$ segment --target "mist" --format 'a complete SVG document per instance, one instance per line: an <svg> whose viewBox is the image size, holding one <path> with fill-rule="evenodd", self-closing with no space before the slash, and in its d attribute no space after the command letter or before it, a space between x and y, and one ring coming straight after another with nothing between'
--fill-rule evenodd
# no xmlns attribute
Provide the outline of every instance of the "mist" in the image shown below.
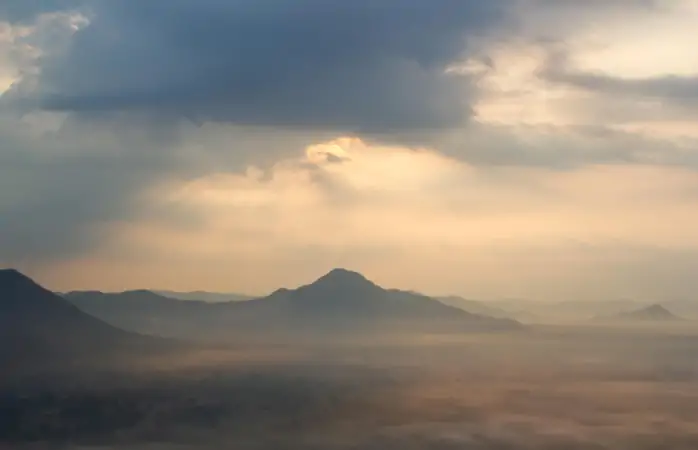
<svg viewBox="0 0 698 450"><path fill-rule="evenodd" d="M70 449L219 449L228 448L379 449L644 449L691 448L698 443L694 424L698 416L698 391L695 384L698 334L673 326L629 328L539 326L521 334L417 335L341 344L333 343L190 347L145 358L120 359L118 363L50 379L26 378L2 386L3 423L0 437L15 448L47 448L58 444Z"/></svg>
<svg viewBox="0 0 698 450"><path fill-rule="evenodd" d="M698 131L698 58L690 42L698 42L698 1L643 0L0 0L0 450L694 450L698 448Z"/></svg>

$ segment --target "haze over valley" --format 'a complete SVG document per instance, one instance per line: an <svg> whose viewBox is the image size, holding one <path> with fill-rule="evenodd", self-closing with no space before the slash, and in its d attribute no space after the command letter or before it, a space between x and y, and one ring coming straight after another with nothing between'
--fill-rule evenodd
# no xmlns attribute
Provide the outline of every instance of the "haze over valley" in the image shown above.
<svg viewBox="0 0 698 450"><path fill-rule="evenodd" d="M70 442L69 448L86 449L99 444L119 449L184 448L220 449L235 443L246 448L419 448L515 449L550 448L658 449L690 447L698 443L692 422L698 418L694 380L697 375L698 335L694 321L678 319L657 305L602 320L523 325L512 319L488 317L449 306L436 299L411 292L381 288L357 272L336 268L309 284L292 289L282 288L263 298L223 303L172 299L144 290L113 294L90 292L55 295L16 270L0 270L0 309L3 321L0 357L6 370L0 380L0 405L5 419L0 427L0 439L16 448L47 448Z"/></svg>
<svg viewBox="0 0 698 450"><path fill-rule="evenodd" d="M698 0L0 0L0 450L693 450L698 448L698 189Z"/></svg>

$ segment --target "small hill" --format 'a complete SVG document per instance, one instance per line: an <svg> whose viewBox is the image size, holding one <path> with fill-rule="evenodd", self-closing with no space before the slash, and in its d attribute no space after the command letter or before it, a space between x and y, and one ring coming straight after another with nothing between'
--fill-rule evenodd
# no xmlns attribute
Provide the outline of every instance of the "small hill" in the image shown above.
<svg viewBox="0 0 698 450"><path fill-rule="evenodd" d="M436 297L437 300L447 305L462 309L470 313L497 318L512 318L513 314L495 306L488 305L487 303L475 300L466 299L458 296L447 296L445 297Z"/></svg>
<svg viewBox="0 0 698 450"><path fill-rule="evenodd" d="M680 317L688 319L698 319L698 301L692 298L685 298L681 299L674 299L666 301L663 301L662 305L664 306L673 313Z"/></svg>
<svg viewBox="0 0 698 450"><path fill-rule="evenodd" d="M96 291L75 291L64 294L66 299L83 311L125 330L168 337L194 337L213 328L224 326L225 316L230 312L225 303L213 303L200 300L183 300L170 298L148 290L135 290L116 293L107 293Z"/></svg>
<svg viewBox="0 0 698 450"><path fill-rule="evenodd" d="M634 300L614 299L605 299L603 300L570 300L555 302L537 302L521 303L519 306L520 309L532 315L537 320L545 322L570 321L586 321L592 318L612 317L619 314L641 308L643 304ZM513 317L521 317L518 313Z"/></svg>
<svg viewBox="0 0 698 450"><path fill-rule="evenodd" d="M201 291L182 292L163 290L156 290L151 292L153 292L159 295L173 299L191 301L200 301L212 303L223 303L237 301L245 301L254 298L254 296L247 295L236 293L224 293Z"/></svg>
<svg viewBox="0 0 698 450"><path fill-rule="evenodd" d="M663 306L658 304L654 304L643 308L617 314L613 316L597 317L596 320L610 320L630 322L665 322L683 320L677 316Z"/></svg>
<svg viewBox="0 0 698 450"><path fill-rule="evenodd" d="M671 321L680 320L680 318L661 305L655 304L641 309L622 314L619 316L622 318L634 320L657 321Z"/></svg>

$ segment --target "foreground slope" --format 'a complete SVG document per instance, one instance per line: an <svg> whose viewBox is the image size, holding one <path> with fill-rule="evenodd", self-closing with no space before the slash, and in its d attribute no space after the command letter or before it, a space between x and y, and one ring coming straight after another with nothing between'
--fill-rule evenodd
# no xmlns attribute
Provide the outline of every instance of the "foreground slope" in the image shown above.
<svg viewBox="0 0 698 450"><path fill-rule="evenodd" d="M120 351L127 352L133 349L143 349L155 344L159 340L125 332L110 325L80 310L66 300L45 289L17 270L0 270L0 362L13 365L58 362L66 362L75 358L97 359L110 353Z"/></svg>

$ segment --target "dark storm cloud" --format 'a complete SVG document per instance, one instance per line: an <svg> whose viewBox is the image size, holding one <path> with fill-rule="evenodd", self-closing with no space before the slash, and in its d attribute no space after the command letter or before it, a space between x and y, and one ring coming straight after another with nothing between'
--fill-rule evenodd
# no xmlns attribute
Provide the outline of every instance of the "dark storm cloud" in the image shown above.
<svg viewBox="0 0 698 450"><path fill-rule="evenodd" d="M91 3L92 22L76 34L68 52L43 63L39 99L47 109L83 112L102 111L143 111L156 115L188 118L198 122L217 121L243 124L334 129L341 131L373 131L447 127L461 124L468 114L468 101L474 95L465 76L447 75L444 70L453 62L468 56L468 38L498 23L509 0L383 0L264 0L158 0L117 2L104 0Z"/></svg>
<svg viewBox="0 0 698 450"><path fill-rule="evenodd" d="M443 70L454 61L480 54L467 39L509 23L507 10L514 0L0 0L0 21L31 23L41 14L78 9L89 15L89 23L74 34L66 18L39 26L36 35L21 41L42 51L37 72L31 54L21 68L26 78L16 83L0 100L0 263L66 258L93 246L101 226L117 220L129 221L139 214L138 198L142 191L170 176L196 176L213 167L218 171L235 171L250 165L270 164L303 149L305 145L331 139L344 132L370 133L384 142L387 135L397 144L409 144L411 133L427 136L414 141L427 145L440 144L441 129L462 125L477 94L470 75L446 75ZM474 137L459 132L459 138L436 147L451 156L477 163L567 167L570 155L582 162L605 157L605 148L573 151L559 152L565 141L546 145L520 143L516 136L479 133L476 126ZM18 118L1 115L22 105L25 112L36 106L67 113L71 120L56 133L39 133L23 129ZM205 125L200 128L166 126L182 119ZM543 0L521 0L532 9L553 7ZM158 134L176 133L170 143ZM123 119L132 125L118 128ZM505 33L519 32L514 26Z"/></svg>
<svg viewBox="0 0 698 450"><path fill-rule="evenodd" d="M217 171L241 171L251 163L264 169L277 160L299 153L312 142L324 137L320 135L207 125L200 128L189 126L175 132L167 124L158 129L152 121L145 130L132 120L109 120L67 117L55 131L44 119L31 114L22 119L10 114L0 114L0 265L18 265L60 260L76 256L99 245L115 223L127 224L140 220L162 220L175 227L195 226L200 218L190 210L182 211L176 200L154 204L143 197L143 193L163 182L184 182Z"/></svg>
<svg viewBox="0 0 698 450"><path fill-rule="evenodd" d="M5 20L11 23L22 22L30 22L41 14L59 12L74 9L86 2L79 0L3 0L0 4L0 21Z"/></svg>
<svg viewBox="0 0 698 450"><path fill-rule="evenodd" d="M444 74L448 65L469 55L468 38L500 23L507 0L483 2L476 0L387 0L379 2L368 0L160 0L138 1L87 0L9 0L0 4L0 21L39 25L27 42L43 53L36 69L22 66L24 76L0 100L0 125L4 143L0 151L0 258L6 262L62 259L94 246L102 227L116 220L130 221L140 213L138 199L143 190L170 176L196 176L195 164L215 164L218 170L236 170L298 151L324 133L396 131L442 128L460 124L469 114L468 105L474 94L469 77ZM69 121L57 132L37 133L13 115L18 112L33 114L37 107L69 113ZM36 22L40 14L78 10L88 15L90 22L75 33L65 19ZM191 127L160 127L171 122L181 124L183 119L207 125L193 132ZM240 125L235 131L217 132L212 122ZM171 142L157 135L161 132L176 134Z"/></svg>
<svg viewBox="0 0 698 450"><path fill-rule="evenodd" d="M698 76L665 75L645 78L625 78L613 76L602 72L592 72L579 70L569 66L566 54L554 54L540 72L541 77L550 82L568 85L590 91L608 95L631 97L642 99L649 99L662 101L686 108L693 108L698 111Z"/></svg>
<svg viewBox="0 0 698 450"><path fill-rule="evenodd" d="M681 142L675 142L658 137L654 138L623 131L604 125L544 125L511 127L488 124L472 124L466 132L447 135L438 142L440 151L449 156L465 160L479 166L537 167L558 170L571 170L594 164L629 164L675 166L694 169L698 168L698 155L693 151L698 143L695 139L685 139ZM608 107L598 114L610 115Z"/></svg>
<svg viewBox="0 0 698 450"><path fill-rule="evenodd" d="M100 236L100 228L117 218L126 221L138 213L137 194L151 183L160 179L164 173L174 170L174 158L166 153L161 145L156 145L133 136L133 131L120 126L120 133L108 128L68 121L57 131L37 132L24 122L0 114L0 133L3 145L0 152L0 263L12 264L31 263L40 260L51 260L73 255L92 246Z"/></svg>
<svg viewBox="0 0 698 450"><path fill-rule="evenodd" d="M578 72L568 72L564 73L548 72L548 80L570 84L581 88L604 93L636 96L670 101L689 106L698 107L698 76L685 76L671 75L640 79L626 79L602 74Z"/></svg>

